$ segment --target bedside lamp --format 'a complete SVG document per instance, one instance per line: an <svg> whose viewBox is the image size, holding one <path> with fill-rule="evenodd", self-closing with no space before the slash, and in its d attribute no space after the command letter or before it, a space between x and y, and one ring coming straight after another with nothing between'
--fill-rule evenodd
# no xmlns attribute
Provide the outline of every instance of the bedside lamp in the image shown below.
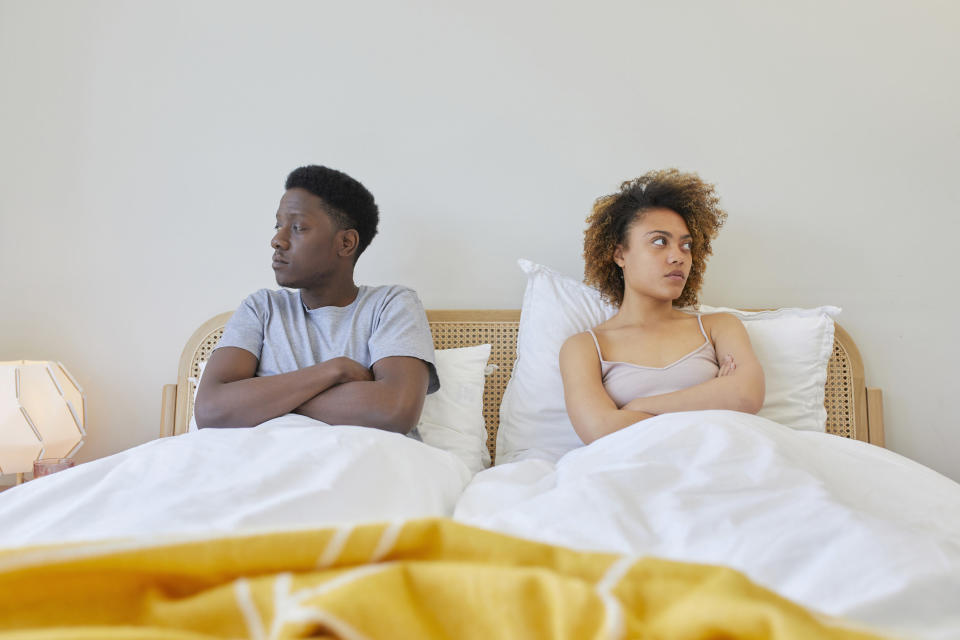
<svg viewBox="0 0 960 640"><path fill-rule="evenodd" d="M86 434L84 427L85 408L83 391L66 369L58 362L16 360L0 363L0 474L17 473L18 483L22 481L23 472L32 470L34 461L41 458L68 458L73 456L80 447Z"/></svg>

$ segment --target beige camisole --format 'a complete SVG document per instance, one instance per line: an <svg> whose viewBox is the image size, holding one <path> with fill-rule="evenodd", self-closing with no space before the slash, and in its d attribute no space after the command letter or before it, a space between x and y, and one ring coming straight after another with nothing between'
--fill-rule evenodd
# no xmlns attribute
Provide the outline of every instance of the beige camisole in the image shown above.
<svg viewBox="0 0 960 640"><path fill-rule="evenodd" d="M589 330L596 346L601 365L603 386L619 409L633 399L668 393L696 385L716 377L719 371L718 361L714 346L704 331L701 316L698 315L698 322L705 341L703 345L672 363L664 367L651 367L622 362L604 360L595 334Z"/></svg>

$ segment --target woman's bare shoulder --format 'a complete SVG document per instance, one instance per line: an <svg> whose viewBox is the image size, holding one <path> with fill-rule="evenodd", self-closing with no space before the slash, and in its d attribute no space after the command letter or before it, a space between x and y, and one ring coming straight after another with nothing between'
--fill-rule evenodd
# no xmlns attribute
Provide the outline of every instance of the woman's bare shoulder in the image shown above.
<svg viewBox="0 0 960 640"><path fill-rule="evenodd" d="M744 331L743 322L734 314L727 312L715 312L717 313L703 314L701 318L705 331L712 337L717 333L733 331Z"/></svg>
<svg viewBox="0 0 960 640"><path fill-rule="evenodd" d="M702 320L705 322L735 322L740 323L739 318L734 314L727 312L716 312L712 313L706 313L701 315Z"/></svg>
<svg viewBox="0 0 960 640"><path fill-rule="evenodd" d="M594 338L589 331L585 331L570 336L564 343L560 351L560 357L561 367L566 363L569 365L576 367L587 365L591 363L598 363L600 359Z"/></svg>
<svg viewBox="0 0 960 640"><path fill-rule="evenodd" d="M593 349L593 337L589 331L584 331L570 336L565 341L561 350L580 350L587 346Z"/></svg>

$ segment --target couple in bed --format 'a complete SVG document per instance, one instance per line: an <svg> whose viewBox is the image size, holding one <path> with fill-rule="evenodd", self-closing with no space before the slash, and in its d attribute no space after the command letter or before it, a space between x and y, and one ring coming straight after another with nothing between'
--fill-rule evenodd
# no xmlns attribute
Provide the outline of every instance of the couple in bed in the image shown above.
<svg viewBox="0 0 960 640"><path fill-rule="evenodd" d="M218 346L209 359L196 397L195 416L198 427L248 427L293 411L330 424L355 424L413 435L426 396L439 388L429 327L422 304L413 289L394 285L374 287L354 284L354 264L376 234L379 215L373 196L363 185L340 171L308 165L290 173L276 215L272 265L281 290L263 289L246 298L228 322ZM671 169L652 172L621 185L620 191L596 200L585 235L585 280L620 310L613 317L587 332L569 337L559 355L567 409L579 437L586 443L656 414L697 409L728 409L757 413L764 399L764 376L740 320L728 314L692 315L677 308L696 303L712 241L726 217L711 186L697 176Z"/></svg>

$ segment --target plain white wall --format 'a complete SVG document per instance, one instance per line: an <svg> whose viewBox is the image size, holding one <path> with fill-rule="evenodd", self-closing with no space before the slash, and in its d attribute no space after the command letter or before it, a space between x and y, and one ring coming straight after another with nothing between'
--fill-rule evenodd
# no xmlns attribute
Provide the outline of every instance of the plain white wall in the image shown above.
<svg viewBox="0 0 960 640"><path fill-rule="evenodd" d="M960 5L949 1L749 2L321 2L64 2L0 0L0 359L49 358L61 360L86 388L90 434L80 460L103 456L157 437L161 384L174 382L181 345L198 325L260 287L273 285L268 244L284 176L297 165L320 163L343 169L367 184L382 206L381 232L358 265L358 281L409 283L430 308L517 308L524 282L514 260L524 256L579 276L583 222L594 198L649 169L676 166L715 181L730 216L707 272L704 302L755 307L835 304L845 308L840 320L862 348L869 385L883 387L888 447L960 481L957 366L960 359L956 274L951 253L960 229L960 82Z"/></svg>

